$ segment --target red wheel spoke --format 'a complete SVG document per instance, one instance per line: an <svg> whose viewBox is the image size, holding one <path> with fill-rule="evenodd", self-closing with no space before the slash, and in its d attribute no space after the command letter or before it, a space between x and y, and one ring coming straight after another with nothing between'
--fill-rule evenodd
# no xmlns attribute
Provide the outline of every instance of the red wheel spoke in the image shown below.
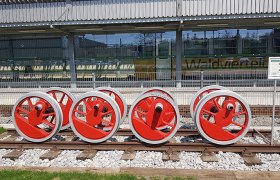
<svg viewBox="0 0 280 180"><path fill-rule="evenodd" d="M203 109L202 110L202 111L210 115L215 116L217 114L210 111Z"/></svg>
<svg viewBox="0 0 280 180"><path fill-rule="evenodd" d="M45 117L50 116L55 116L55 113L53 112L51 113L44 114L41 116Z"/></svg>
<svg viewBox="0 0 280 180"><path fill-rule="evenodd" d="M155 100L152 96L152 98L147 98L145 102L148 104L146 105L149 105Z"/></svg>
<svg viewBox="0 0 280 180"><path fill-rule="evenodd" d="M209 121L210 117L209 119L210 116L209 115L208 119L206 119L203 117L201 117L202 120L210 122Z"/></svg>
<svg viewBox="0 0 280 180"><path fill-rule="evenodd" d="M162 122L167 125L171 127L175 126L173 125L175 124L171 124L163 120Z"/></svg>
<svg viewBox="0 0 280 180"><path fill-rule="evenodd" d="M102 116L105 116L109 114L113 113L113 110L112 110L102 113Z"/></svg>
<svg viewBox="0 0 280 180"><path fill-rule="evenodd" d="M34 107L34 106L31 101L30 98L28 98L26 99L30 108L31 111Z"/></svg>
<svg viewBox="0 0 280 180"><path fill-rule="evenodd" d="M57 99L56 95L54 91L51 92L51 93L54 99L57 101Z"/></svg>
<svg viewBox="0 0 280 180"><path fill-rule="evenodd" d="M147 101L145 101L146 106L150 108L152 101L150 103Z"/></svg>
<svg viewBox="0 0 280 180"><path fill-rule="evenodd" d="M244 125L238 123L234 121L232 121L232 125L233 124L242 128L244 128Z"/></svg>
<svg viewBox="0 0 280 180"><path fill-rule="evenodd" d="M74 113L75 112L82 115L86 116L88 114L84 112L77 109L74 109Z"/></svg>
<svg viewBox="0 0 280 180"><path fill-rule="evenodd" d="M237 112L233 114L233 116L237 116L241 115L246 114L246 111L240 111L242 112Z"/></svg>
<svg viewBox="0 0 280 180"><path fill-rule="evenodd" d="M148 112L144 112L137 109L135 109L135 111L141 114L146 115L147 113Z"/></svg>
<svg viewBox="0 0 280 180"><path fill-rule="evenodd" d="M55 117L56 116L52 116L51 120L49 121L52 122L53 122L53 121Z"/></svg>
<svg viewBox="0 0 280 180"><path fill-rule="evenodd" d="M221 107L219 103L218 102L220 98L219 96L216 100L214 98L213 101L214 105L219 109L221 109Z"/></svg>
<svg viewBox="0 0 280 180"><path fill-rule="evenodd" d="M106 124L106 126L110 125L111 126L115 125L114 124L107 120L102 119L102 122Z"/></svg>
<svg viewBox="0 0 280 180"><path fill-rule="evenodd" d="M175 113L173 112L166 112L165 115L166 119L173 119L175 115Z"/></svg>
<svg viewBox="0 0 280 180"><path fill-rule="evenodd" d="M16 117L17 118L23 121L27 121L27 119L26 119L19 114L17 112Z"/></svg>
<svg viewBox="0 0 280 180"><path fill-rule="evenodd" d="M59 102L60 103L62 103L64 99L66 94L64 92Z"/></svg>
<svg viewBox="0 0 280 180"><path fill-rule="evenodd" d="M52 128L54 128L56 126L47 120L43 120L42 123L47 125Z"/></svg>
<svg viewBox="0 0 280 180"><path fill-rule="evenodd" d="M83 98L83 102L85 106L89 107L89 106L88 102L84 99Z"/></svg>
<svg viewBox="0 0 280 180"><path fill-rule="evenodd" d="M28 115L30 112L28 110L21 108L23 107L18 107L17 109L22 112Z"/></svg>

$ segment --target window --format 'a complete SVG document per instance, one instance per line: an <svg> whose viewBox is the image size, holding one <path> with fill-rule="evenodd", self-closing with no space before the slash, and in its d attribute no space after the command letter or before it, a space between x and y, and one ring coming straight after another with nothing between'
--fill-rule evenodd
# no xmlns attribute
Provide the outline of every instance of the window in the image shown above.
<svg viewBox="0 0 280 180"><path fill-rule="evenodd" d="M214 54L217 55L226 55L237 54L237 30L235 29L229 29L227 30L222 30L214 31Z"/></svg>
<svg viewBox="0 0 280 180"><path fill-rule="evenodd" d="M271 29L252 30L246 30L242 29L241 28L240 33L242 40L242 44L243 48L242 52L243 54L258 55L267 53L268 47L268 38L272 31Z"/></svg>
<svg viewBox="0 0 280 180"><path fill-rule="evenodd" d="M188 32L184 32L183 38L184 46L184 54L187 56L193 56L206 55L210 52L208 52L209 39L208 39L205 31L203 32L198 32L186 31Z"/></svg>

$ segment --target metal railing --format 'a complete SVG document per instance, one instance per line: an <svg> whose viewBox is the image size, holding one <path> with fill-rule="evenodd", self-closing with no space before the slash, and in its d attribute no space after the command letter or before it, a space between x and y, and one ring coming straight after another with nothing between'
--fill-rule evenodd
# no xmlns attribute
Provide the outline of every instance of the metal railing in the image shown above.
<svg viewBox="0 0 280 180"><path fill-rule="evenodd" d="M50 87L62 87L66 88L76 96L88 91L90 91L97 87L108 86L116 88L122 92L129 106L131 105L138 95L140 93L146 89L152 87L162 87L170 91L174 94L180 108L181 115L185 118L189 117L189 107L191 99L196 91L205 86L218 84L238 93L248 102L252 109L253 116L264 116L268 117L272 115L273 90L274 80L267 80L267 70L220 70L218 71L197 71L181 72L180 78L176 80L176 72L169 71L155 72L145 72L139 73L130 71L125 73L116 71L108 73L104 72L92 73L83 73L75 74L77 81L71 83L71 74L65 72L57 73L20 73L16 74L10 73L0 73L0 119L11 118L11 110L17 99L25 93L36 90L43 91ZM276 104L276 118L280 113L280 85L278 81L277 88L277 92L275 100Z"/></svg>
<svg viewBox="0 0 280 180"><path fill-rule="evenodd" d="M180 87L201 87L213 84L229 87L273 87L273 80L267 80L267 70L225 70L197 71L175 72L171 70L166 70L164 69L158 72L146 72L124 71L98 71L94 73L88 72L84 72L75 74L71 74L67 72L39 73L26 73L22 72L0 73L0 88L31 88L52 86L55 84L69 86L74 83L78 88L79 86L89 88L101 86L109 86L117 88L145 88L157 86L160 87L167 87L171 88ZM76 78L76 82L71 82L71 76Z"/></svg>

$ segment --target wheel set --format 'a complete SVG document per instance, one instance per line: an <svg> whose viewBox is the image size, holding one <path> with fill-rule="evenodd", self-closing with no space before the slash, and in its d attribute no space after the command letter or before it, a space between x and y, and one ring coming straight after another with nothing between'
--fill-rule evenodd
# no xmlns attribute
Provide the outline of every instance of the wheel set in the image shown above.
<svg viewBox="0 0 280 180"><path fill-rule="evenodd" d="M82 95L77 98L65 89L57 87L53 87L44 92L31 92L21 97L15 104L12 112L13 118L13 123L16 130L19 134L27 140L33 142L43 142L49 140L61 130L64 130L70 127L79 138L87 142L93 143L97 143L105 141L114 135L125 118L127 113L127 105L121 93L114 89L110 88L98 88L93 91L88 92Z"/></svg>
<svg viewBox="0 0 280 180"><path fill-rule="evenodd" d="M89 92L83 94L76 98L68 91L62 88L51 88L44 92L37 91L28 93L20 98L14 106L12 113L14 126L18 133L27 140L33 142L41 142L49 140L61 130L71 128L77 137L84 141L91 143L99 143L107 140L115 134L125 119L127 114L127 104L122 94L115 89L106 87L101 87ZM205 87L201 89L193 96L190 106L190 113L199 132L205 139L212 143L220 145L226 145L234 143L245 136L250 127L251 119L251 112L249 106L241 96L221 86L214 85ZM136 137L141 141L148 144L161 144L169 141L176 133L180 126L181 117L179 113L179 107L175 98L170 92L160 88L150 88L140 94L132 104L128 114L128 122L131 130Z"/></svg>
<svg viewBox="0 0 280 180"><path fill-rule="evenodd" d="M246 135L250 127L251 121L251 111L249 106L246 102L241 96L236 93L229 90L221 86L214 85L205 87L200 90L193 96L190 107L190 112L197 128L200 134L206 139L210 142L216 144L221 145L225 145L232 144L236 142ZM235 130L234 133L230 130Z"/></svg>
<svg viewBox="0 0 280 180"><path fill-rule="evenodd" d="M166 142L175 135L179 127L180 117L178 106L173 97L171 93L160 88L151 88L144 92L139 95L132 105L129 112L128 118L130 127L134 135L143 142L150 144L160 144Z"/></svg>

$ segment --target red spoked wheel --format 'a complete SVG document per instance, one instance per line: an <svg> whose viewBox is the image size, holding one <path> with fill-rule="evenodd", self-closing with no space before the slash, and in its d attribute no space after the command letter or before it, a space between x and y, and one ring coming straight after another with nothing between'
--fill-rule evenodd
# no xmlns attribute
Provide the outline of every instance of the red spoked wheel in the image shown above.
<svg viewBox="0 0 280 180"><path fill-rule="evenodd" d="M138 98L147 93L153 92L167 95L169 97L174 101L175 105L177 105L177 102L175 98L171 93L171 92L168 91L162 88L158 87L152 87L154 88L150 88L145 91L143 91L143 92L139 94L137 98Z"/></svg>
<svg viewBox="0 0 280 180"><path fill-rule="evenodd" d="M62 115L61 109L58 103L49 95L45 93L41 92L30 92L19 99L14 106L12 111L13 123L16 130L22 137L29 141L34 142L42 142L51 139L60 129L62 125L63 113Z"/></svg>
<svg viewBox="0 0 280 180"><path fill-rule="evenodd" d="M194 117L194 113L197 106L197 105L202 98L208 94L214 91L221 90L228 90L228 89L222 86L216 85L210 85L212 86L207 86L202 88L198 91L196 92L192 98L190 105L190 114L193 119Z"/></svg>
<svg viewBox="0 0 280 180"><path fill-rule="evenodd" d="M129 124L132 131L135 136L140 140L146 143L151 144L160 144L166 142L175 135L179 127L180 116L178 108L170 97L164 94L160 93L151 92L143 95L136 100L132 105L129 112ZM161 127L165 127L164 129Z"/></svg>
<svg viewBox="0 0 280 180"><path fill-rule="evenodd" d="M126 117L127 113L127 104L124 97L123 96L118 90L108 87L100 87L93 90L103 92L107 94L115 100L118 105L118 106L120 109L121 113L121 117L122 117L120 125L121 124L122 124Z"/></svg>
<svg viewBox="0 0 280 180"><path fill-rule="evenodd" d="M249 106L241 96L231 91L227 90L219 90L209 94L203 98L201 100L197 106L195 113L195 119L197 128L201 135L206 139L211 142L215 144L222 145L226 145L231 144L236 142L246 135L250 127L251 121L251 112ZM233 133L229 131L234 128L237 131Z"/></svg>
<svg viewBox="0 0 280 180"><path fill-rule="evenodd" d="M76 99L71 107L69 115L70 119L70 124L73 131L79 138L87 142L94 143L99 143L105 141L114 135L114 134L118 129L120 122L121 118L120 111L117 104L111 97L104 93L96 91L92 91L86 93L82 95Z"/></svg>
<svg viewBox="0 0 280 180"><path fill-rule="evenodd" d="M58 87L54 87L47 90L46 93L52 96L59 104L61 108L63 115L63 119L62 126L60 130L64 130L70 127L69 120L69 112L75 98L70 92L65 89Z"/></svg>

